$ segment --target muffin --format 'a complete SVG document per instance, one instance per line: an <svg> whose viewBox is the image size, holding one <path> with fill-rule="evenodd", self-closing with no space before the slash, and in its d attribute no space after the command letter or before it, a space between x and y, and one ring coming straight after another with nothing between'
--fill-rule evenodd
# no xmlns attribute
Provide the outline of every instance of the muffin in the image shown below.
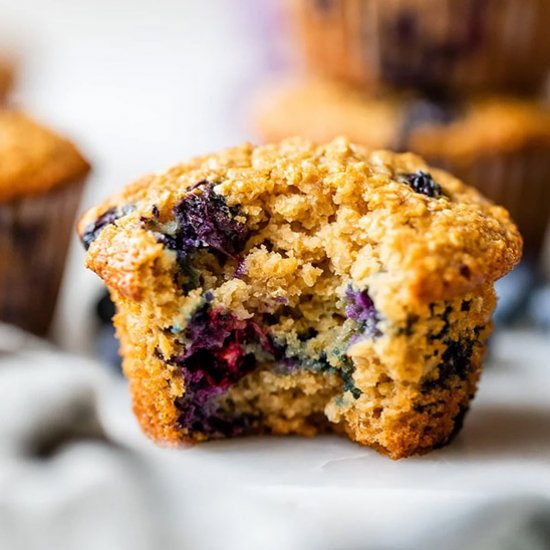
<svg viewBox="0 0 550 550"><path fill-rule="evenodd" d="M0 264L0 321L15 324L38 335L46 335L54 310L73 224L85 176L89 169L88 164L71 143L43 127L20 112L0 109L0 256L2 260Z"/></svg>
<svg viewBox="0 0 550 550"><path fill-rule="evenodd" d="M478 188L486 197L506 207L522 232L527 253L534 258L539 256L550 214L550 107L540 102L501 96L481 97L454 102L434 101L413 94L387 95L377 98L366 96L356 89L326 81L315 80L298 84L288 84L266 91L254 112L256 130L267 143L295 134L319 141L327 141L338 135L346 135L352 140L371 148L386 148L402 151L411 150L422 156L431 164L447 170L469 184Z"/></svg>
<svg viewBox="0 0 550 550"><path fill-rule="evenodd" d="M11 88L13 83L14 77L14 69L13 62L7 58L0 56L0 103L4 103L7 95Z"/></svg>
<svg viewBox="0 0 550 550"><path fill-rule="evenodd" d="M550 2L544 0L287 0L300 45L310 68L316 73L373 88L382 86L409 87L426 90L452 90L467 91L493 89L532 91L542 86L550 65L550 51L547 40L547 29L550 24Z"/></svg>
<svg viewBox="0 0 550 550"><path fill-rule="evenodd" d="M416 155L369 151L340 138L321 147L299 138L261 147L246 145L189 161L160 174L148 176L85 214L77 229L87 250L86 265L104 280L117 307L115 323L134 402L134 411L144 431L158 443L171 444L259 433L311 435L332 429L397 459L444 445L459 429L477 383L495 301L493 282L513 267L520 258L521 239L507 212L448 174L430 167Z"/></svg>

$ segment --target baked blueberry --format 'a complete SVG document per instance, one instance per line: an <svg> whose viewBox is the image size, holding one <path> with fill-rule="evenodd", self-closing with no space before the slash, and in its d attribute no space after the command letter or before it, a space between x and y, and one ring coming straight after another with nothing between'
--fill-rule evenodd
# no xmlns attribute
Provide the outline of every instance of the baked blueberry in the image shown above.
<svg viewBox="0 0 550 550"><path fill-rule="evenodd" d="M102 230L107 226L116 222L120 218L132 212L134 209L134 205L125 205L120 208L116 207L112 207L107 210L95 220L85 227L81 235L81 240L86 250L90 247L91 244L95 241Z"/></svg>
<svg viewBox="0 0 550 550"><path fill-rule="evenodd" d="M406 182L415 192L434 198L441 196L442 192L441 186L437 183L429 173L421 170L413 173L404 174L403 177Z"/></svg>

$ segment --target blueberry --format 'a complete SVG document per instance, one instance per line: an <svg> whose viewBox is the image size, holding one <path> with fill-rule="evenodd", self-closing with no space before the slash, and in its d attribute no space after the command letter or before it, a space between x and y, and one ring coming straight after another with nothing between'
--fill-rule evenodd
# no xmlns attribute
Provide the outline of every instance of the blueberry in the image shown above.
<svg viewBox="0 0 550 550"><path fill-rule="evenodd" d="M90 246L97 238L103 229L107 226L113 224L122 217L130 213L135 209L135 205L126 205L121 208L114 207L109 209L100 216L92 223L85 228L81 238L84 247L87 251Z"/></svg>
<svg viewBox="0 0 550 550"><path fill-rule="evenodd" d="M348 304L345 311L348 318L355 320L361 325L363 333L374 337L381 334L377 326L379 319L379 315L373 302L366 290L357 291L350 285L346 291L346 297Z"/></svg>
<svg viewBox="0 0 550 550"><path fill-rule="evenodd" d="M442 190L439 184L435 182L430 174L421 170L413 173L403 174L404 181L408 185L416 192L432 198L436 198L442 195Z"/></svg>
<svg viewBox="0 0 550 550"><path fill-rule="evenodd" d="M349 357L346 357L341 368L337 371L342 379L343 383L343 391L349 391L355 399L358 399L362 394L361 390L355 386L355 382L353 378L353 374L355 371L355 367Z"/></svg>
<svg viewBox="0 0 550 550"><path fill-rule="evenodd" d="M550 332L550 284L548 284L534 292L530 299L528 311L531 318L539 327Z"/></svg>
<svg viewBox="0 0 550 550"><path fill-rule="evenodd" d="M200 249L206 249L214 254L222 261L228 258L239 260L238 255L243 249L248 238L249 233L245 223L237 219L241 210L237 207L229 207L222 196L215 193L213 184L205 181L201 181L194 185L181 201L177 203L173 210L173 214L175 221L175 227L168 228L157 223L155 217L148 222L147 228L153 232L158 242L162 243L167 249L175 251L182 271L188 278L187 285L189 290L198 284L198 277L193 268L192 261L195 252ZM236 276L243 276L244 264L240 261Z"/></svg>
<svg viewBox="0 0 550 550"><path fill-rule="evenodd" d="M237 265L237 269L235 270L234 277L239 279L245 276L247 272L246 265L246 263L243 258L240 258Z"/></svg>
<svg viewBox="0 0 550 550"><path fill-rule="evenodd" d="M112 319L116 312L116 308L110 297L109 293L105 290L95 305L95 313L99 324L95 338L95 347L98 357L108 364L116 368L119 373L121 370L121 359L119 353L119 345L116 337Z"/></svg>
<svg viewBox="0 0 550 550"><path fill-rule="evenodd" d="M240 214L238 209L228 207L223 197L215 193L213 184L206 182L197 183L191 192L174 207L174 214L177 224L177 229L175 235L178 247L183 251L193 250L199 248L206 248L214 250L223 255L233 257L244 248L248 235L247 226L235 218ZM198 189L201 193L195 193Z"/></svg>
<svg viewBox="0 0 550 550"><path fill-rule="evenodd" d="M224 394L234 384L257 367L256 351L273 354L274 350L270 341L257 324L250 320L240 320L229 312L219 308L214 310L208 302L192 316L185 331L185 338L188 343L183 352L169 360L182 371L185 381L185 394L176 400L176 405L180 411L179 425L189 430L214 435L234 435L236 430L243 430L250 424L249 420L239 417L233 420L228 413L219 410L215 399Z"/></svg>
<svg viewBox="0 0 550 550"><path fill-rule="evenodd" d="M105 291L99 300L96 305L96 314L102 324L111 325L112 323L112 319L116 312L114 303L112 301L109 293Z"/></svg>

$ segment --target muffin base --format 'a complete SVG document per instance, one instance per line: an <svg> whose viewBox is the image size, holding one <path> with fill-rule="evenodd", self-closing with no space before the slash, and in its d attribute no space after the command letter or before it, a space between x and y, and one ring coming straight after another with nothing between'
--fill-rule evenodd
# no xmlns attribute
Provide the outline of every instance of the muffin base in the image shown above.
<svg viewBox="0 0 550 550"><path fill-rule="evenodd" d="M85 180L80 178L42 194L34 195L11 201L0 205L0 255L2 259L0 266L0 287L4 290L0 299L0 319L4 322L13 324L40 336L46 336L51 323L63 274L65 261L72 233L72 228Z"/></svg>
<svg viewBox="0 0 550 550"><path fill-rule="evenodd" d="M215 401L216 433L205 431L202 424L193 428L181 420L189 417L189 403L185 401L188 381L176 362L166 357L161 349L166 346L162 332L152 325L152 317L144 316L145 310L117 293L113 296L118 308L115 323L124 358L123 369L130 381L134 411L144 432L158 443L170 446L243 435L264 434L312 436L322 432L344 433L352 440L396 459L424 453L447 444L460 430L471 400L475 394L486 342L492 328L488 320L495 304L493 287L484 287L480 291L447 303L433 304L425 318L415 320L418 327L414 334L404 335L404 327L392 327L385 343L364 339L350 348L349 354L354 366L352 375L345 383L341 373L333 369L322 372L304 362L287 369L268 359L217 396ZM419 357L425 357L425 364L404 375L408 367L417 364Z"/></svg>

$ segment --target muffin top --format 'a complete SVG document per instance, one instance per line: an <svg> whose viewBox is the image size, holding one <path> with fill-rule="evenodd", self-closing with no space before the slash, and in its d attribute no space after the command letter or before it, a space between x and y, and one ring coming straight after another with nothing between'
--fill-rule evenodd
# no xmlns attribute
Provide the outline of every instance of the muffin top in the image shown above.
<svg viewBox="0 0 550 550"><path fill-rule="evenodd" d="M326 141L342 134L356 142L372 148L388 148L396 150L411 150L429 158L443 157L459 163L484 155L517 151L527 147L550 147L550 107L539 102L503 96L479 97L466 101L432 101L409 94L386 94L380 97L370 97L353 88L323 80L313 80L300 83L283 84L277 89L265 92L258 103L255 113L255 123L261 135L268 141L281 139L295 134L319 141Z"/></svg>
<svg viewBox="0 0 550 550"><path fill-rule="evenodd" d="M17 198L47 191L82 176L88 172L89 166L73 144L41 126L20 112L11 110L0 110L0 201L8 201Z"/></svg>
<svg viewBox="0 0 550 550"><path fill-rule="evenodd" d="M251 276L263 278L261 302L282 296L292 304L292 288L302 284L310 287L329 273L334 284L342 284L342 293L347 287L367 288L385 315L399 315L399 305L415 303L422 306L465 294L504 275L520 260L522 239L505 210L487 201L477 191L442 171L430 168L419 156L368 150L341 138L320 146L299 137L260 147L245 145L191 160L159 174L146 177L86 213L78 225L79 234L88 251L86 265L99 274L110 287L133 301L142 299L144 274L160 262L173 261L174 266L200 249L224 260L215 275L217 288Z"/></svg>

